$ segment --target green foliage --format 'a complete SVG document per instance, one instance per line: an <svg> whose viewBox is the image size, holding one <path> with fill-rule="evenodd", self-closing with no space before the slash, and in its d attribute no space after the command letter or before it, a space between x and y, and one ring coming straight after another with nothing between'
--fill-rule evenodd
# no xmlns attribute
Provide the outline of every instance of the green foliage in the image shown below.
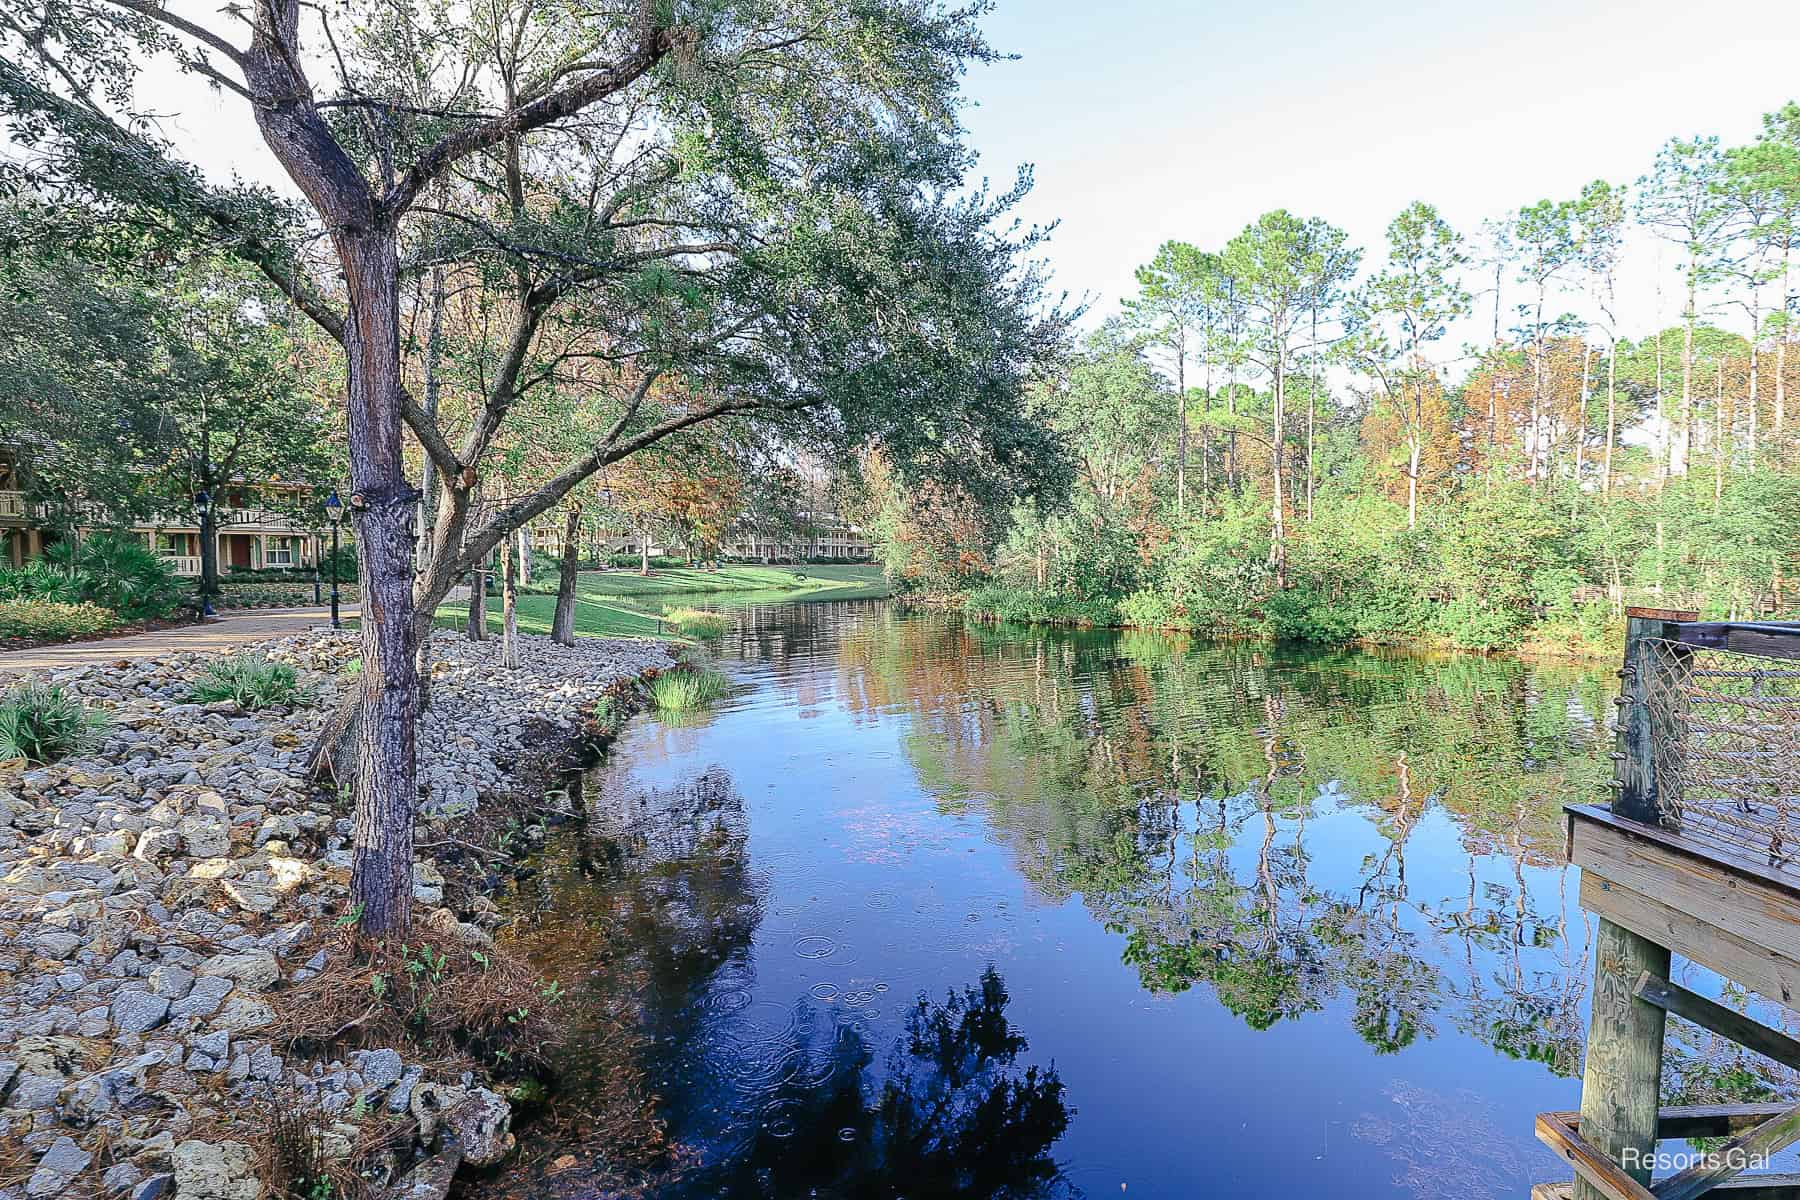
<svg viewBox="0 0 1800 1200"><path fill-rule="evenodd" d="M233 701L242 709L252 710L281 705L290 706L304 700L294 667L254 654L240 654L208 665L190 687L189 700L202 703Z"/></svg>
<svg viewBox="0 0 1800 1200"><path fill-rule="evenodd" d="M1088 598L1061 592L996 583L985 585L971 592L965 604L965 613L980 618L1027 624L1058 624L1082 626L1110 626L1118 623L1118 603L1106 598Z"/></svg>
<svg viewBox="0 0 1800 1200"><path fill-rule="evenodd" d="M667 712L691 712L705 708L729 690L730 684L729 677L707 668L679 667L660 674L649 683L649 690L652 701L657 709Z"/></svg>
<svg viewBox="0 0 1800 1200"><path fill-rule="evenodd" d="M9 600L0 602L0 638L54 641L91 636L106 632L117 625L117 618L111 611L90 603L67 603L45 600Z"/></svg>
<svg viewBox="0 0 1800 1200"><path fill-rule="evenodd" d="M708 639L721 637L729 627L728 620L719 614L687 607L665 610L664 617L682 636Z"/></svg>
<svg viewBox="0 0 1800 1200"><path fill-rule="evenodd" d="M126 621L167 617L181 607L185 595L183 586L165 561L130 534L103 531L78 541L62 541L49 546L43 557L16 568L0 568L0 599L99 606Z"/></svg>
<svg viewBox="0 0 1800 1200"><path fill-rule="evenodd" d="M168 617L182 606L186 589L167 562L129 533L102 531L75 542L61 542L49 548L44 557L53 565L67 572L74 579L81 599L112 610L125 620Z"/></svg>
<svg viewBox="0 0 1800 1200"><path fill-rule="evenodd" d="M88 710L80 699L57 685L29 682L12 689L0 698L0 759L21 760L33 764L48 763L88 748L111 723L105 714Z"/></svg>

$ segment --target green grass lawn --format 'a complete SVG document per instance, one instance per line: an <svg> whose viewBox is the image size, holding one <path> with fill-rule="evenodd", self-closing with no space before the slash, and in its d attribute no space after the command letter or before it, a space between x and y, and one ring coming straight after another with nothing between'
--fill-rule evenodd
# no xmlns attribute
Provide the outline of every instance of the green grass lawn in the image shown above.
<svg viewBox="0 0 1800 1200"><path fill-rule="evenodd" d="M683 568L656 569L647 577L628 570L583 573L578 577L575 622L576 633L589 636L672 636L661 619L662 612L696 596L719 606L740 606L749 604L879 598L889 593L878 566L859 564L807 564L794 567L731 565L714 572ZM517 603L519 628L526 633L549 634L556 599L554 593L522 592ZM441 606L436 615L438 625L462 628L467 622L467 605L460 603ZM498 630L502 618L497 596L488 597L488 627ZM554 588L554 580L538 579L538 585Z"/></svg>

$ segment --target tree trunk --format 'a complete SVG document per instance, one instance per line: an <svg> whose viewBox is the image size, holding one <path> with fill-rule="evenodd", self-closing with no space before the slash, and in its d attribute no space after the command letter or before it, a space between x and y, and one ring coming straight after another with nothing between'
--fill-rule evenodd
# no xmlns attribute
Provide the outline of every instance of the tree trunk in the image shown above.
<svg viewBox="0 0 1800 1200"><path fill-rule="evenodd" d="M579 562L579 536L582 510L578 504L570 503L566 517L557 599L552 628L552 639L560 644L571 646L575 644L574 618Z"/></svg>
<svg viewBox="0 0 1800 1200"><path fill-rule="evenodd" d="M513 538L508 537L501 540L502 599L503 615L501 666L508 670L516 670L521 665L517 637L516 602L518 576L517 547Z"/></svg>
<svg viewBox="0 0 1800 1200"><path fill-rule="evenodd" d="M1581 347L1583 358L1581 382L1577 400L1577 426L1574 449L1573 477L1574 487L1574 498L1572 502L1572 516L1579 505L1581 494L1581 477L1584 445L1587 432L1586 420L1587 412L1586 405L1589 387L1590 353L1584 337Z"/></svg>
<svg viewBox="0 0 1800 1200"><path fill-rule="evenodd" d="M1413 432L1409 437L1408 498L1408 530L1416 527L1418 483L1420 471L1421 449L1421 440L1418 432Z"/></svg>
<svg viewBox="0 0 1800 1200"><path fill-rule="evenodd" d="M1274 376L1271 455L1273 468L1272 538L1269 563L1274 571L1277 589L1286 589L1286 556L1282 449L1285 401L1285 380L1282 361L1277 354Z"/></svg>
<svg viewBox="0 0 1800 1200"><path fill-rule="evenodd" d="M1617 356L1617 335L1609 335L1609 347L1606 440L1603 461L1602 484L1602 497L1609 496L1612 476L1614 446L1617 435L1616 380Z"/></svg>
<svg viewBox="0 0 1800 1200"><path fill-rule="evenodd" d="M640 560L639 575L647 577L650 573L649 535L647 531L640 531Z"/></svg>
<svg viewBox="0 0 1800 1200"><path fill-rule="evenodd" d="M350 894L364 931L379 935L405 934L410 924L413 814L417 798L415 771L416 631L414 609L411 527L417 494L406 476L402 437L397 238L390 229L365 232L335 231L349 297L345 337L351 500L361 572L362 672Z"/></svg>
<svg viewBox="0 0 1800 1200"><path fill-rule="evenodd" d="M1684 315L1684 333L1681 369L1682 373L1681 399L1684 429L1678 463L1672 445L1671 454L1671 473L1681 474L1686 472L1688 459L1692 449L1696 427L1693 419L1692 386L1693 351L1696 315L1696 297L1697 283L1694 264L1690 262L1688 277L1687 303Z"/></svg>
<svg viewBox="0 0 1800 1200"><path fill-rule="evenodd" d="M467 636L471 642L484 642L486 635L486 599L487 573L485 569L477 568L470 572L470 584L471 590L468 609Z"/></svg>
<svg viewBox="0 0 1800 1200"><path fill-rule="evenodd" d="M199 517L199 532L201 571L199 587L202 611L206 603L219 595L218 537L214 505L217 499L208 492L209 500Z"/></svg>
<svg viewBox="0 0 1800 1200"><path fill-rule="evenodd" d="M517 538L517 555L518 559L517 582L521 585L529 585L532 581L532 546L528 528L522 526L511 535Z"/></svg>
<svg viewBox="0 0 1800 1200"><path fill-rule="evenodd" d="M1184 516L1187 448L1187 411L1188 399L1185 384L1185 334L1178 335L1177 350L1178 427L1177 436L1177 518Z"/></svg>

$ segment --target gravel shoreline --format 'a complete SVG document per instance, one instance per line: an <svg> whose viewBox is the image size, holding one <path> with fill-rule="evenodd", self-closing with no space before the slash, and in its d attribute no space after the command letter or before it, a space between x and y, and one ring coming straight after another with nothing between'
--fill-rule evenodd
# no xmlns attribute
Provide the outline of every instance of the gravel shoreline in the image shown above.
<svg viewBox="0 0 1800 1200"><path fill-rule="evenodd" d="M482 1166L511 1149L510 1105L468 1073L440 1078L393 1046L366 1047L325 1063L283 1057L277 1018L283 991L325 968L320 942L346 907L350 819L342 799L320 795L302 778L309 748L335 698L353 683L356 635L318 631L245 648L297 667L312 704L252 712L185 701L188 683L215 654L188 653L40 673L113 718L95 749L42 768L0 770L0 1200L90 1195L150 1200L256 1200L257 1137L266 1137L270 1103L312 1107L319 1146L328 1157L349 1155L362 1116L388 1113L417 1123L407 1144L389 1148L379 1184L403 1196L440 1196L459 1160ZM526 636L518 672L498 667L499 645L441 631L435 636L432 705L419 724L420 844L455 837L459 823L521 797L581 736L583 721L610 689L673 661L661 643L587 639L572 648ZM487 944L495 909L477 900L461 912L445 908L445 877L426 851L415 860L415 920L474 948Z"/></svg>

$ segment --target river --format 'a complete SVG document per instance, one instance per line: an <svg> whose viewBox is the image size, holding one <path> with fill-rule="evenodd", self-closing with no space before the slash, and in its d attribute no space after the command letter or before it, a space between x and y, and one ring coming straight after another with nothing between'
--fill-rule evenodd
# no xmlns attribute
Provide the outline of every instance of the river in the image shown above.
<svg viewBox="0 0 1800 1200"><path fill-rule="evenodd" d="M689 720L638 717L581 790L590 820L554 837L522 899L541 914L520 943L563 980L577 1035L565 1058L569 1086L636 1103L666 1128L683 1169L650 1192L665 1197L1195 1196L1512 1197L1567 1173L1531 1136L1534 1113L1577 1106L1592 921L1576 904L1576 874L1559 863L1562 804L1604 797L1610 670L1487 659L1200 644L1153 635L1002 630L873 602L744 608L717 651L736 688L713 712ZM556 1193L593 1195L599 1185L565 1159Z"/></svg>

